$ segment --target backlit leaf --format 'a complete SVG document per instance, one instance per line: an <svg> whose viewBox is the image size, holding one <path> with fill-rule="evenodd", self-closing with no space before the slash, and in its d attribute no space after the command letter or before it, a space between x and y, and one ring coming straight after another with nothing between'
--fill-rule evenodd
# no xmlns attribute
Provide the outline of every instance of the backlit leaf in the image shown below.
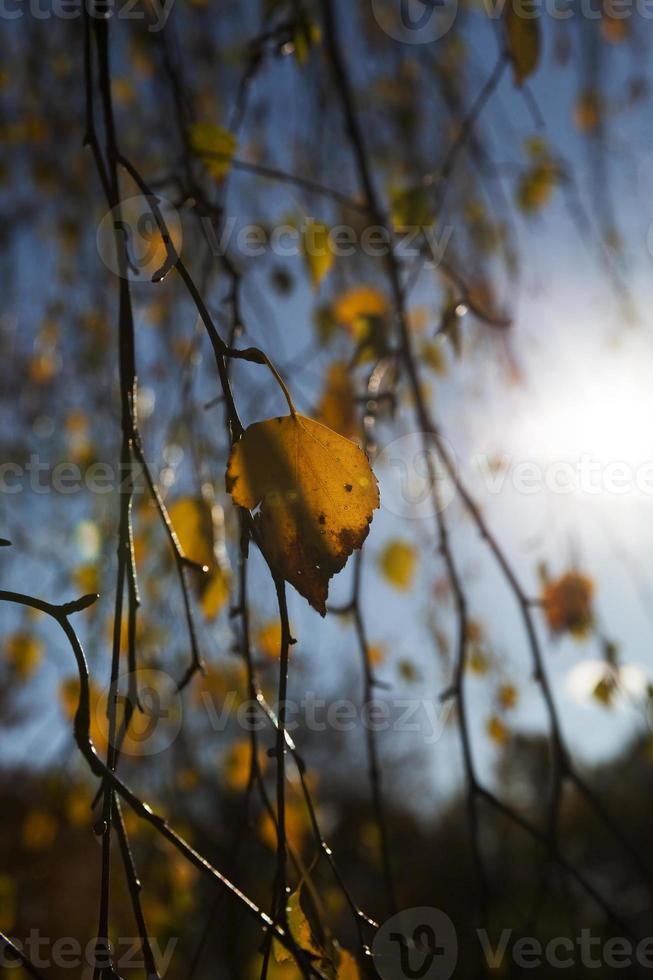
<svg viewBox="0 0 653 980"><path fill-rule="evenodd" d="M393 540L388 543L381 554L379 562L381 570L385 578L397 589L403 591L408 590L413 582L418 560L417 552L411 544L400 540Z"/></svg>
<svg viewBox="0 0 653 980"><path fill-rule="evenodd" d="M43 651L42 643L30 633L25 631L17 631L8 637L4 646L4 655L17 675L24 680L28 679L34 672L41 662Z"/></svg>
<svg viewBox="0 0 653 980"><path fill-rule="evenodd" d="M189 137L191 146L194 152L201 158L209 173L218 180L223 179L230 170L237 144L236 138L230 131L223 127L212 123L196 122L189 127Z"/></svg>
<svg viewBox="0 0 653 980"><path fill-rule="evenodd" d="M486 726L486 730L489 737L497 746L504 747L510 739L510 731L500 717L493 715L488 720Z"/></svg>
<svg viewBox="0 0 653 980"><path fill-rule="evenodd" d="M256 518L258 542L272 568L295 587L321 615L325 615L329 580L343 568L352 551L361 547L368 533L374 510L380 505L377 482L364 453L353 443L319 423L300 415L291 415L253 424L233 448L226 475L227 489L236 505L253 510L261 506Z"/></svg>
<svg viewBox="0 0 653 980"><path fill-rule="evenodd" d="M230 593L230 584L228 575L222 568L218 567L210 573L210 576L202 588L200 601L203 612L207 620L212 621L217 617L228 600Z"/></svg>
<svg viewBox="0 0 653 980"><path fill-rule="evenodd" d="M346 364L338 361L331 364L328 369L326 377L326 383L317 412L317 418L321 423L348 438L354 437L358 431L359 427L355 402L355 388L349 371Z"/></svg>
<svg viewBox="0 0 653 980"><path fill-rule="evenodd" d="M169 516L185 556L201 565L209 566L214 562L213 545L213 533L210 506L200 498L186 497L179 499L171 504L168 510Z"/></svg>
<svg viewBox="0 0 653 980"><path fill-rule="evenodd" d="M592 601L594 590L594 584L590 578L576 571L563 575L560 579L546 583L542 596L542 604L548 625L553 632L559 634L567 632L578 638L582 638L591 628L593 621Z"/></svg>
<svg viewBox="0 0 653 980"><path fill-rule="evenodd" d="M310 276L313 287L317 288L333 266L334 257L329 238L329 229L319 222L309 219L303 228L302 247L304 257Z"/></svg>
<svg viewBox="0 0 653 980"><path fill-rule="evenodd" d="M512 0L505 6L505 20L508 49L513 67L515 83L520 86L535 70L539 62L540 44L539 11L533 11L533 5L526 0Z"/></svg>

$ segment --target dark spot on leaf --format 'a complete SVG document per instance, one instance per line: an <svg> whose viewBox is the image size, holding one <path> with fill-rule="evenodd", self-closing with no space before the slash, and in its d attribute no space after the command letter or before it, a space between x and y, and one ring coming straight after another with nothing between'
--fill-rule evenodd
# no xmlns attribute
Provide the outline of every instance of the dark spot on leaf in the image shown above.
<svg viewBox="0 0 653 980"><path fill-rule="evenodd" d="M320 524L320 525L324 525L326 522L325 516L324 514L320 514L318 519Z"/></svg>
<svg viewBox="0 0 653 980"><path fill-rule="evenodd" d="M345 484L344 487L345 491L349 493L350 492L352 492L353 488L354 487L350 484Z"/></svg>

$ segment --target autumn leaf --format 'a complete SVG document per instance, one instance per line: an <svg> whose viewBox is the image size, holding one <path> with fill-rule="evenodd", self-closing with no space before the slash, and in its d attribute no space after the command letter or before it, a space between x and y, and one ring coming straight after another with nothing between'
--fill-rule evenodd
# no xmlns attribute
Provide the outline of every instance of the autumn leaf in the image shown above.
<svg viewBox="0 0 653 980"><path fill-rule="evenodd" d="M27 680L39 666L43 653L43 647L40 641L30 633L25 631L17 631L9 636L5 642L4 651L5 657L11 665L17 676L23 680Z"/></svg>
<svg viewBox="0 0 653 980"><path fill-rule="evenodd" d="M582 93L574 109L574 118L577 126L580 131L586 133L595 133L600 127L602 121L604 109L602 101L598 92L592 89L588 89Z"/></svg>
<svg viewBox="0 0 653 980"><path fill-rule="evenodd" d="M168 509L169 517L185 556L200 565L208 567L214 560L213 547L213 532L211 514L209 505L200 498L185 497L172 502Z"/></svg>
<svg viewBox="0 0 653 980"><path fill-rule="evenodd" d="M304 950L318 957L324 956L324 952L313 940L311 927L301 906L301 888L290 894L286 909L288 925L291 933L298 945ZM278 943L275 943L275 959L279 962L286 962L292 958L292 954Z"/></svg>
<svg viewBox="0 0 653 980"><path fill-rule="evenodd" d="M329 366L326 377L326 383L317 412L317 418L322 424L348 438L352 438L358 431L359 425L356 410L354 385L349 371L345 363L336 361Z"/></svg>
<svg viewBox="0 0 653 980"><path fill-rule="evenodd" d="M296 19L293 30L293 45L295 58L299 67L304 67L307 61L313 47L319 44L321 40L321 30L319 25L313 21L309 19L304 11L300 11Z"/></svg>
<svg viewBox="0 0 653 980"><path fill-rule="evenodd" d="M504 711L511 710L516 707L518 699L518 692L516 687L510 683L506 683L501 685L497 693L497 699L500 706Z"/></svg>
<svg viewBox="0 0 653 980"><path fill-rule="evenodd" d="M415 548L409 543L399 540L393 540L388 543L381 554L379 561L380 568L387 581L397 589L401 591L407 591L413 583L418 557Z"/></svg>
<svg viewBox="0 0 653 980"><path fill-rule="evenodd" d="M486 731L490 739L499 747L503 747L508 743L510 736L509 730L503 720L494 714L488 720L486 726Z"/></svg>
<svg viewBox="0 0 653 980"><path fill-rule="evenodd" d="M532 7L527 0L510 0L505 7L505 20L508 51L512 62L515 82L519 87L534 72L538 65L540 54L540 33L538 19L539 14L533 11Z"/></svg>
<svg viewBox="0 0 653 980"><path fill-rule="evenodd" d="M26 848L33 851L46 850L52 845L57 833L57 823L55 817L47 811L42 809L35 809L28 813L22 828L22 842Z"/></svg>
<svg viewBox="0 0 653 980"><path fill-rule="evenodd" d="M257 540L272 569L293 585L321 615L325 616L329 580L342 569L353 551L361 547L368 533L374 510L379 506L378 485L366 456L356 445L320 423L300 415L290 415L254 424L247 429L242 439L233 448L226 473L226 486L236 505L253 510L261 506L256 516Z"/></svg>
<svg viewBox="0 0 653 980"><path fill-rule="evenodd" d="M309 219L304 226L302 236L302 250L313 288L317 289L333 266L334 256L329 237L329 229L319 222Z"/></svg>
<svg viewBox="0 0 653 980"><path fill-rule="evenodd" d="M557 634L568 633L580 639L591 629L593 621L592 604L594 585L590 578L576 571L572 571L564 575L559 579L545 584L541 600L547 622L551 630Z"/></svg>
<svg viewBox="0 0 653 980"><path fill-rule="evenodd" d="M211 621L217 617L227 601L230 593L230 579L228 570L222 567L216 557L214 520L211 505L202 498L184 497L172 503L168 509L168 513L184 555L199 565L205 567L209 574L204 577L198 577L194 580L203 612L206 618Z"/></svg>
<svg viewBox="0 0 653 980"><path fill-rule="evenodd" d="M215 620L230 596L230 581L227 572L220 567L216 567L211 573L209 577L205 582L201 591L200 603L206 619L210 621Z"/></svg>
<svg viewBox="0 0 653 980"><path fill-rule="evenodd" d="M360 971L357 963L351 953L343 949L340 953L340 957L337 972L337 980L360 980Z"/></svg>
<svg viewBox="0 0 653 980"><path fill-rule="evenodd" d="M248 788L252 763L252 747L251 742L247 737L233 743L226 754L223 765L226 785L234 792L243 792ZM267 766L267 756L264 749L260 746L257 756L259 771L263 774Z"/></svg>
<svg viewBox="0 0 653 980"><path fill-rule="evenodd" d="M381 291L372 286L360 286L351 289L344 293L335 301L334 312L335 320L355 333L360 320L372 317L384 318L387 314L388 310L387 299Z"/></svg>
<svg viewBox="0 0 653 980"><path fill-rule="evenodd" d="M277 618L267 622L256 632L256 645L268 660L277 660L280 652L282 635L280 622Z"/></svg>
<svg viewBox="0 0 653 980"><path fill-rule="evenodd" d="M236 138L229 130L216 124L201 122L196 122L191 125L188 132L191 148L199 156L211 175L218 180L222 180L230 170L237 144Z"/></svg>
<svg viewBox="0 0 653 980"><path fill-rule="evenodd" d="M357 345L355 363L362 363L380 358L388 351L388 303L383 293L371 286L360 286L347 291L336 300L333 309L334 320L345 328Z"/></svg>

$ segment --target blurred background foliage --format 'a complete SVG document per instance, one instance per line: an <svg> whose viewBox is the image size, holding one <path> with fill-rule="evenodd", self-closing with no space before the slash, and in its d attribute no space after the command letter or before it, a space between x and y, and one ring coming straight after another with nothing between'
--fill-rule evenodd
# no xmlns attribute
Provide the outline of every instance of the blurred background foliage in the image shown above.
<svg viewBox="0 0 653 980"><path fill-rule="evenodd" d="M322 4L307 2L176 0L164 30L149 30L161 10L145 3L143 19L111 19L112 94L121 148L151 186L170 203L180 250L224 336L265 349L287 379L300 410L375 451L411 429L411 398L393 360L393 308L385 265L358 248L344 258L310 248L337 225L361 235L369 225L324 41ZM471 414L487 371L505 391L522 383L516 312L524 271L529 272L548 211L576 234L625 331L642 318L632 287L631 227L623 217L624 173L637 132L646 147L650 40L646 18L617 19L599 4L590 18L572 4L570 20L541 19L538 61L519 86L519 44L506 59L504 25L473 2L461 4L451 30L434 44L401 45L379 28L372 3L337 3L346 60L376 181L396 232L414 226L452 233L437 268L406 257L410 322L427 398L453 420ZM101 226L106 210L85 135L84 41L81 19L39 19L26 11L5 24L0 75L0 276L0 459L32 468L29 487L0 494L2 532L14 545L1 551L3 586L61 601L95 591L102 599L79 620L93 675L95 743L106 747L103 706L110 656L118 512L116 492L51 492L57 464L117 466L120 438L115 279ZM145 451L186 554L210 570L191 579L199 644L208 669L183 692L183 719L167 718L175 734L157 755L142 754L137 741L121 762L127 779L260 905L269 907L276 843L275 827L251 786L251 745L235 716L248 691L234 616L240 529L222 485L228 448L211 349L176 272L153 284L166 250L150 224L133 284L139 386L138 414ZM7 935L94 936L100 855L91 803L96 790L73 746L71 724L78 691L69 652L41 616L2 607L0 711L2 729L0 927ZM442 717L438 772L433 771L433 745L419 736L380 735L383 784L398 906L434 905L448 911L461 936L461 977L474 968L465 938L475 925L476 888L464 813L463 776L454 709ZM377 694L438 701L451 682L455 607L432 527L384 515L374 522L363 594ZM261 936L234 904L211 889L164 843L126 814L151 932L160 941L179 939L168 977L258 977ZM524 691L533 682L516 633L510 651L493 642L494 623L481 602L467 624L467 674L480 693L473 702L484 775L499 795L540 827L545 822L549 764L547 741L516 721ZM370 793L365 736L358 724L350 734L301 726L295 735L326 836L358 904L379 921L385 918L378 827ZM542 849L490 807L482 807L482 842L490 885L489 927L539 936L575 935L581 926L608 935L615 925L556 868L541 888ZM588 641L604 665L588 690L603 725L622 692L619 638L595 613L597 569L578 568L576 558L547 566L528 557L529 585L547 641L559 656ZM140 665L179 679L190 658L182 599L164 531L142 482L134 503L134 546L143 596L137 639ZM617 904L635 935L650 927L650 889L571 787L563 798L559 833L569 860ZM321 623L294 601L291 689L297 696L362 699L363 681L351 615ZM644 686L636 726L587 776L647 867L651 758ZM318 852L299 784L290 780L287 822L303 904L314 930L325 923L345 950L356 951L356 937L347 903ZM250 622L256 670L268 701L274 702L280 634L271 584L257 555L251 554ZM282 410L276 386L259 366L233 365L234 392L246 424ZM236 234L246 225L298 228L297 254L244 255ZM134 934L122 872L115 866L114 935ZM273 787L272 729L261 738L261 778ZM475 585L478 542L463 549L465 582ZM270 978L298 976L292 963L272 963ZM231 230L225 257L214 252L224 224ZM373 400L366 386L380 363L385 365ZM138 187L123 173L122 196L138 197ZM227 705L228 722L216 726L206 703L219 712ZM346 603L351 569L333 591ZM507 962L496 975L520 975ZM471 531L454 506L451 519Z"/></svg>

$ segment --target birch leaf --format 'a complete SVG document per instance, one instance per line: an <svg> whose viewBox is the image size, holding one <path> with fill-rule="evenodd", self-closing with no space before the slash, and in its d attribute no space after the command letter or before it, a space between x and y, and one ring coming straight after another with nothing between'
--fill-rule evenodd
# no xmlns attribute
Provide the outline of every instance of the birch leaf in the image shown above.
<svg viewBox="0 0 653 980"><path fill-rule="evenodd" d="M259 544L272 568L295 587L321 615L325 616L329 580L342 569L353 551L361 547L368 533L374 510L379 506L378 485L366 456L355 444L320 423L300 415L289 415L251 425L232 451L226 474L227 489L236 505L252 510L260 508L255 518Z"/></svg>
<svg viewBox="0 0 653 980"><path fill-rule="evenodd" d="M521 86L526 79L534 72L538 65L540 54L540 32L538 19L539 13L533 11L532 7L527 0L514 0L505 7L505 20L508 49L512 63L516 85Z"/></svg>
<svg viewBox="0 0 653 980"><path fill-rule="evenodd" d="M196 122L189 127L189 138L192 149L199 156L209 172L217 180L221 180L229 173L237 145L236 137L226 128L212 123Z"/></svg>

